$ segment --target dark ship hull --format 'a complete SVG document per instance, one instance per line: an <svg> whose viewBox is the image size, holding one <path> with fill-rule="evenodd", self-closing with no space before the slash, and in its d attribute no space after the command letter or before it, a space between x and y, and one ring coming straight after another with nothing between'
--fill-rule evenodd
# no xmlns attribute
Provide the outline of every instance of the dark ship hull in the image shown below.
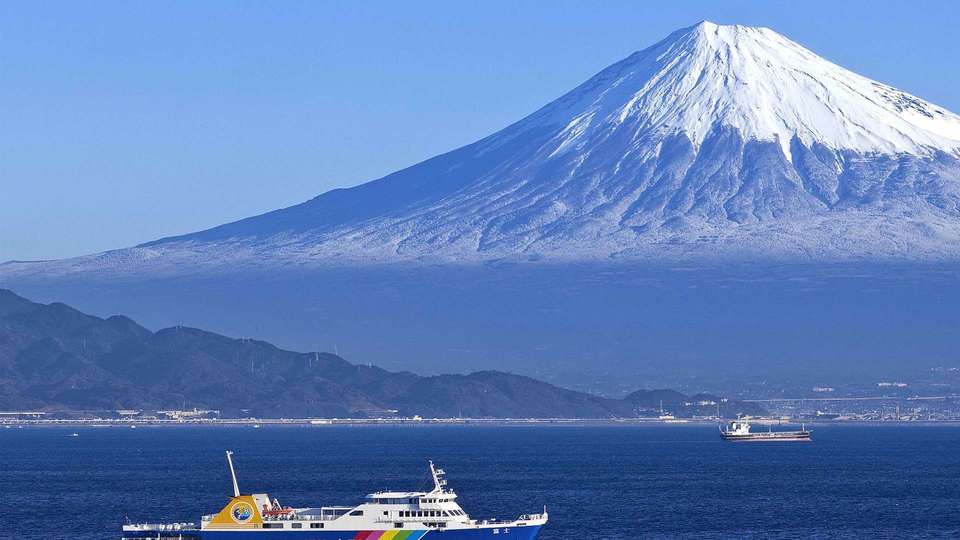
<svg viewBox="0 0 960 540"><path fill-rule="evenodd" d="M737 442L796 442L811 441L811 432L806 430L801 431L783 432L763 432L740 434L721 432L721 438L726 441Z"/></svg>

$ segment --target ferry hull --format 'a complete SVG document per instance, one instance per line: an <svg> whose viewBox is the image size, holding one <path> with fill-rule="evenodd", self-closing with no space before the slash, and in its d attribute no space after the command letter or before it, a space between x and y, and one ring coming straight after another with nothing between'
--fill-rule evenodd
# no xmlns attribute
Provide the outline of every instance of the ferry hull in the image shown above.
<svg viewBox="0 0 960 540"><path fill-rule="evenodd" d="M541 528L540 524L499 528L455 529L436 529L424 531L404 530L370 531L317 531L313 530L301 531L287 529L281 530L241 530L219 531L202 530L166 531L159 536L155 533L151 534L126 534L123 540L170 540L174 539L189 540L381 540L535 540Z"/></svg>

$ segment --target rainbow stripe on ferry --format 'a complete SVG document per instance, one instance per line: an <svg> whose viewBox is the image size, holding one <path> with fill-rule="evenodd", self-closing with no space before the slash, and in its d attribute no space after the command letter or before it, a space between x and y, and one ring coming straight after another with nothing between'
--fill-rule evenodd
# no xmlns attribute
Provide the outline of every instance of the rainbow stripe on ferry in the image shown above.
<svg viewBox="0 0 960 540"><path fill-rule="evenodd" d="M388 531L363 531L359 532L354 536L354 540L419 540L424 537L428 531L404 531L390 530Z"/></svg>

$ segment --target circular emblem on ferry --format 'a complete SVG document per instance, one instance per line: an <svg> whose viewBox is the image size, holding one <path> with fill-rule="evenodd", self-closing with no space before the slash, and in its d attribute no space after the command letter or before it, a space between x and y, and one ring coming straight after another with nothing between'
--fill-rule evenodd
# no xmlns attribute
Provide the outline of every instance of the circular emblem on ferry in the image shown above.
<svg viewBox="0 0 960 540"><path fill-rule="evenodd" d="M249 504L245 502L236 502L231 509L231 515L234 521L238 523L247 523L253 516L253 507Z"/></svg>

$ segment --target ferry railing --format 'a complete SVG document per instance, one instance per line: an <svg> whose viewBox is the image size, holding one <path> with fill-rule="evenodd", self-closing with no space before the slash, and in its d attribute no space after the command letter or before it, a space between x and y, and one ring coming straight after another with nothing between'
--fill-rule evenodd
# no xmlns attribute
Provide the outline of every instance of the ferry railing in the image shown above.
<svg viewBox="0 0 960 540"><path fill-rule="evenodd" d="M133 532L144 531L177 531L195 528L195 523L187 523L146 523L128 524L123 526L123 531Z"/></svg>

